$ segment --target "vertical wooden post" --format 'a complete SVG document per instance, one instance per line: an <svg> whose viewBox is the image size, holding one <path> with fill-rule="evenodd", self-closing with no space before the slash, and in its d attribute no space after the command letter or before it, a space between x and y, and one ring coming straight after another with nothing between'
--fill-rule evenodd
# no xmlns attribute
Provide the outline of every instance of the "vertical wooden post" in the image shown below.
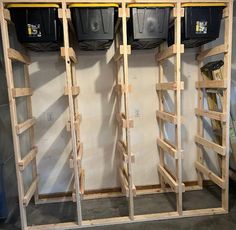
<svg viewBox="0 0 236 230"><path fill-rule="evenodd" d="M77 143L76 138L75 123L75 119L74 104L72 92L72 75L71 62L69 52L69 37L67 11L68 11L66 3L66 1L64 0L62 2L62 17L63 27L64 41L65 61L66 69L67 85L68 93L69 105L70 125L71 129L72 145L73 156L74 162L74 172L76 196L77 212L77 220L79 225L82 225L82 216L81 203L80 190L79 173L77 157Z"/></svg>
<svg viewBox="0 0 236 230"><path fill-rule="evenodd" d="M20 141L16 131L16 127L18 123L17 116L17 112L16 103L15 99L12 94L12 90L14 87L14 79L13 74L12 63L8 56L8 51L10 47L10 44L8 32L8 24L4 17L4 5L1 1L0 4L0 15L1 29L2 41L6 74L8 89L8 95L9 99L10 111L12 129L12 133L14 148L15 159L16 171L18 189L19 199L19 203L21 222L21 226L22 230L26 230L27 228L27 223L26 208L23 204L23 200L25 192L24 189L24 184L22 172L20 171L18 163L21 159Z"/></svg>
<svg viewBox="0 0 236 230"><path fill-rule="evenodd" d="M127 49L128 51L127 38L127 14L126 1L122 0L122 23L123 53L123 67L124 85L126 89L127 89L129 85L128 74L128 54ZM128 125L125 130L126 130L126 140L128 159L128 176L129 196L129 216L132 221L134 218L134 208L133 187L133 180L132 169L131 150L130 129ZM129 92L125 91L124 95L125 107L126 120L129 121Z"/></svg>
<svg viewBox="0 0 236 230"><path fill-rule="evenodd" d="M226 14L225 19L225 21L224 44L228 47L229 47L228 51L224 55L224 78L227 82L227 87L225 91L224 89L223 95L222 112L226 114L227 114L227 119L226 123L223 124L222 129L223 127L222 134L222 146L226 146L226 154L224 158L223 156L222 163L222 179L225 180L225 189L222 189L222 206L224 210L228 211L229 207L228 203L229 183L229 143L230 135L229 137L230 121L230 99L231 77L231 67L232 45L232 36L233 30L232 32L233 22L233 1L229 1L225 10Z"/></svg>
<svg viewBox="0 0 236 230"><path fill-rule="evenodd" d="M177 120L177 124L175 127L176 143L176 147L178 159L176 159L176 180L178 184L178 191L176 196L177 202L177 210L180 216L181 215L182 215L182 184L182 160L181 139L181 4L179 1L176 5L176 9L175 30L175 42L176 48L175 71L175 80L177 85L177 89L175 92L176 112Z"/></svg>

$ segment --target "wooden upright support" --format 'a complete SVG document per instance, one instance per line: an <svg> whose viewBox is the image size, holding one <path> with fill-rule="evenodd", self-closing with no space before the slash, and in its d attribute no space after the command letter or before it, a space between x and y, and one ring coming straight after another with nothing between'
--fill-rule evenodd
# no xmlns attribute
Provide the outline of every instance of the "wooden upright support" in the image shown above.
<svg viewBox="0 0 236 230"><path fill-rule="evenodd" d="M4 9L4 5L1 0L0 5L0 16L1 32L3 48L6 76L8 88L8 94L9 100L12 129L12 134L14 147L14 151L16 166L16 170L17 182L19 198L19 203L21 222L21 226L22 230L27 230L28 228L27 224L26 207L29 203L34 194L36 201L38 198L38 180L36 164L36 157L37 149L34 145L34 130L33 126L35 123L35 119L32 114L32 105L31 101L32 91L30 87L30 83L28 70L28 66L30 63L30 59L25 55L16 50L11 48L9 38L8 24L10 21L10 14L8 10ZM24 70L24 88L15 88L12 61L16 61L22 63ZM18 112L16 102L17 97L25 97L27 108L27 117L25 121L21 123L18 122ZM27 135L29 135L30 144L29 148L33 149L27 154L23 158L23 154L21 151L21 147L20 136L24 131L28 131ZM30 163L32 166L32 183L27 191L25 191L24 183L24 179L23 172Z"/></svg>
<svg viewBox="0 0 236 230"><path fill-rule="evenodd" d="M159 136L157 140L157 143L159 151L159 156L160 162L158 168L159 176L162 190L166 190L166 184L168 184L176 194L177 206L178 215L182 215L182 194L184 191L184 186L182 183L182 161L181 138L181 92L184 88L184 84L181 81L181 55L184 51L184 47L181 43L181 18L183 15L183 10L180 3L177 3L175 8L173 9L174 13L175 21L175 44L170 47L166 49L160 47L159 52L156 56L157 61L159 69L159 81L156 86L156 88L159 100L159 109L156 114L158 122L159 128ZM164 77L163 69L163 65L164 61L171 57L175 57L175 81L171 82L163 83ZM174 114L164 111L163 96L163 92L169 90L174 91L175 110ZM166 141L164 134L164 122L168 122L175 125L175 143L176 144L172 145ZM170 175L165 164L165 153L167 153L175 159L176 170L175 173L174 178Z"/></svg>

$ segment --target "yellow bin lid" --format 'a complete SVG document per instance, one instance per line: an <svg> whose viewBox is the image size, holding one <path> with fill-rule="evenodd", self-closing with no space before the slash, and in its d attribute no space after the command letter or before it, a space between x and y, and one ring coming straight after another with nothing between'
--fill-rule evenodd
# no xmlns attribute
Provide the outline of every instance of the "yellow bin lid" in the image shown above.
<svg viewBox="0 0 236 230"><path fill-rule="evenodd" d="M7 5L7 8L59 8L59 5L57 4L11 4Z"/></svg>
<svg viewBox="0 0 236 230"><path fill-rule="evenodd" d="M173 9L174 5L175 4L170 4L154 3L149 3L151 4L147 3L136 3L138 4L134 3L128 4L128 7L131 8L144 8L148 7L159 8L163 8L172 7Z"/></svg>
<svg viewBox="0 0 236 230"><path fill-rule="evenodd" d="M90 3L92 4L88 3L73 3L75 4L71 4L70 3L69 8L87 8L91 7L95 8L98 7L96 8L103 7L117 7L115 8L119 7L119 4L111 3Z"/></svg>
<svg viewBox="0 0 236 230"><path fill-rule="evenodd" d="M224 7L227 5L224 3L186 3L182 4L182 7Z"/></svg>

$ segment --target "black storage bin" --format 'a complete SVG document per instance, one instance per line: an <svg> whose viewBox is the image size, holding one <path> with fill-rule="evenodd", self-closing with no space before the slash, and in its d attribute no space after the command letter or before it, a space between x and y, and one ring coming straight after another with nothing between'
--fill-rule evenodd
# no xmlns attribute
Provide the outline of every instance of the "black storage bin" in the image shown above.
<svg viewBox="0 0 236 230"><path fill-rule="evenodd" d="M35 51L44 51L59 50L62 44L63 38L62 26L60 21L58 17L58 11L59 5L55 4L9 4L8 7L11 14L11 18L15 25L18 40L22 43L27 47Z"/></svg>
<svg viewBox="0 0 236 230"><path fill-rule="evenodd" d="M127 33L128 37L128 42L132 47L132 49L150 49L155 48L163 42L167 40L168 32L168 28L171 8L175 6L172 4L129 4L128 7L131 8L131 16L128 22L128 29Z"/></svg>
<svg viewBox="0 0 236 230"><path fill-rule="evenodd" d="M96 50L105 50L109 48L112 43L114 39L114 32L115 24L117 20L117 15L118 17L117 10L118 4L72 4L68 7L71 9L72 21L75 28L80 49L85 51Z"/></svg>
<svg viewBox="0 0 236 230"><path fill-rule="evenodd" d="M187 3L182 5L185 9L185 13L184 17L181 22L181 40L182 44L184 44L186 48L191 48L198 47L214 40L218 38L220 31L220 27L223 11L225 5L221 3L191 3L187 4ZM175 36L174 29L174 22L172 22L169 28L168 43L169 46L173 45Z"/></svg>

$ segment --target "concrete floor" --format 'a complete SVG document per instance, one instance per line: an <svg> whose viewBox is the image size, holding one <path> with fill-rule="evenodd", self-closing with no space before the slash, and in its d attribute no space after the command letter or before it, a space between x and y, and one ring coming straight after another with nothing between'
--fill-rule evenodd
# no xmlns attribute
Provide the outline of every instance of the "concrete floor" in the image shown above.
<svg viewBox="0 0 236 230"><path fill-rule="evenodd" d="M120 229L129 230L159 230L157 229L168 230L176 229L185 230L203 230L207 229L222 230L231 230L236 229L236 185L232 183L230 185L230 194L229 198L230 202L230 213L226 215L221 215L192 218L187 218L172 220L158 221L141 223L129 224L101 227L93 227L94 230L116 230ZM70 221L74 221L75 215L75 204L68 202L67 203L40 205L35 206L32 204L27 208L29 224L46 224ZM114 198L110 199L104 199L83 201L83 219L102 218L120 216L126 216L128 213L127 200L124 198ZM175 195L170 193L168 194L160 194L135 197L135 214L144 214L170 211L174 211L175 207ZM184 210L203 208L212 208L220 206L220 191L213 185L202 191L186 192L183 197ZM20 223L19 214L8 224L0 224L0 229L9 230L20 230Z"/></svg>

